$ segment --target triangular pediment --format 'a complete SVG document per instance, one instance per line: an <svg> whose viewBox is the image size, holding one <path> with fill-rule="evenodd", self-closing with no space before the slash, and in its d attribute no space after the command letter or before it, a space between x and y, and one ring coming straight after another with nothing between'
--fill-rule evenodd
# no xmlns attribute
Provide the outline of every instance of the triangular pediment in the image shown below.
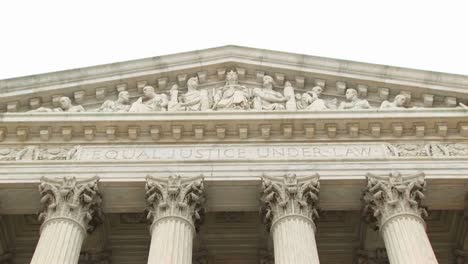
<svg viewBox="0 0 468 264"><path fill-rule="evenodd" d="M400 94L404 95L404 103L401 108L447 108L459 107L468 101L468 76L423 71L295 54L233 46L226 46L216 48L90 67L3 80L0 81L0 112L26 112L40 108L56 109L60 108L60 98L64 96L70 98L73 105L81 105L84 111L102 111L102 106L107 100L116 101L120 91L129 92L129 106L137 101L143 94L143 87L154 86L155 92L171 101L171 89L174 84L178 85L177 100L182 104L191 100L199 100L198 95L187 94L187 81L195 76L199 83L195 89L207 94L201 100L207 100L204 107L177 107L170 110L168 106L163 106L162 111L239 110L276 110L309 110L313 111L343 109L353 109L355 104L346 98L346 91L352 89L356 94L361 106L369 104L363 108L379 109L384 101L388 101L387 107L393 108L395 97ZM267 96L279 96L278 107L273 106L273 102L266 100L263 107L254 106L255 91L263 91L264 76L272 76L274 92ZM222 89L227 90L226 76L231 71L235 72L239 88L231 88L224 95ZM246 100L247 105L230 101L234 95L238 101ZM316 98L323 101L316 106L312 105ZM321 94L317 94L313 88L320 86ZM295 100L286 101L284 97L291 98L293 91ZM292 88L285 88L286 83L290 83ZM216 101L225 100L220 104ZM216 104L224 106L219 108Z"/></svg>

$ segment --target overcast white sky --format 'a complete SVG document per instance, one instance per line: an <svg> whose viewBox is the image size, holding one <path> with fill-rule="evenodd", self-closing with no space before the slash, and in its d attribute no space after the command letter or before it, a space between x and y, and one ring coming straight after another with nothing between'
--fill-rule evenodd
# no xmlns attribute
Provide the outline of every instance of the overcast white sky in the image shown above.
<svg viewBox="0 0 468 264"><path fill-rule="evenodd" d="M232 44L336 58L462 74L468 74L468 1L419 1L415 0L367 1L256 1L252 0L212 1L195 0L191 1L107 1L101 0L85 1L18 0L10 1L0 1L0 79L102 64Z"/></svg>

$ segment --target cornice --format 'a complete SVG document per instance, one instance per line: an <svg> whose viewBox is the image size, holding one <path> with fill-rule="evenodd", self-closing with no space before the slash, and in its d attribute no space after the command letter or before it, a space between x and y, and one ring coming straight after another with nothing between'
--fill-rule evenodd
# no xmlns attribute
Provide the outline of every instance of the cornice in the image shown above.
<svg viewBox="0 0 468 264"><path fill-rule="evenodd" d="M385 110L358 110L352 111L334 110L319 112L264 111L260 112L204 112L160 113L12 113L0 114L0 139L3 143L26 142L112 142L117 139L121 142L234 142L270 141L274 142L289 141L336 141L363 140L367 141L416 139L439 140L451 139L456 140L468 140L468 110L460 108L428 109Z"/></svg>

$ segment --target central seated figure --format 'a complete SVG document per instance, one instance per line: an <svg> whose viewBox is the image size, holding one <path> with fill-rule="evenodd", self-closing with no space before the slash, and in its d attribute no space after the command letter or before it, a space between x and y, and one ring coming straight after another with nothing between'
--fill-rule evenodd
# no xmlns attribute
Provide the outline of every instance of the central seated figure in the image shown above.
<svg viewBox="0 0 468 264"><path fill-rule="evenodd" d="M214 96L214 104L212 109L217 110L223 110L232 109L236 110L245 109L245 110L250 108L249 99L249 93L248 89L244 86L238 84L238 74L232 70L227 73L225 86L218 89Z"/></svg>

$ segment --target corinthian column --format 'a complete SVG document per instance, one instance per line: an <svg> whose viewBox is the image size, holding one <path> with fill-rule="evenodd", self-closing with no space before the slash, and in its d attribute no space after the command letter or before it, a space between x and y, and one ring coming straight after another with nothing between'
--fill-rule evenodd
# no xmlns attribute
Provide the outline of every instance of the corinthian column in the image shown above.
<svg viewBox="0 0 468 264"><path fill-rule="evenodd" d="M41 202L44 208L38 219L43 222L41 229L41 235L32 259L31 264L74 264L78 263L82 243L88 232L91 232L100 221L100 211L101 197L98 191L97 183L98 181L97 177L83 180L78 180L74 177L67 177L60 180L42 177L39 189L41 196Z"/></svg>
<svg viewBox="0 0 468 264"><path fill-rule="evenodd" d="M421 205L421 201L424 197L425 181L423 172L415 175L403 176L398 172L392 172L387 176L379 176L371 174L367 174L367 187L364 193L364 200L366 204L364 210L365 216L367 221L376 223L383 237L390 263L395 264L434 264L438 263L425 230L425 223L422 217L427 215L426 211Z"/></svg>
<svg viewBox="0 0 468 264"><path fill-rule="evenodd" d="M288 174L283 177L263 177L263 190L261 199L262 205L261 211L268 229L272 233L274 245L274 258L276 264L318 264L319 260L315 238L315 233L316 229L314 221L318 216L317 210L317 206L319 190L319 175L299 178L294 174Z"/></svg>
<svg viewBox="0 0 468 264"><path fill-rule="evenodd" d="M182 178L178 175L163 179L147 176L146 181L146 197L149 212L147 217L152 220L150 231L152 236L149 254L148 264L192 264L192 251L193 239L198 227L201 222L202 206L205 200L204 193L203 181L202 177L188 178Z"/></svg>

